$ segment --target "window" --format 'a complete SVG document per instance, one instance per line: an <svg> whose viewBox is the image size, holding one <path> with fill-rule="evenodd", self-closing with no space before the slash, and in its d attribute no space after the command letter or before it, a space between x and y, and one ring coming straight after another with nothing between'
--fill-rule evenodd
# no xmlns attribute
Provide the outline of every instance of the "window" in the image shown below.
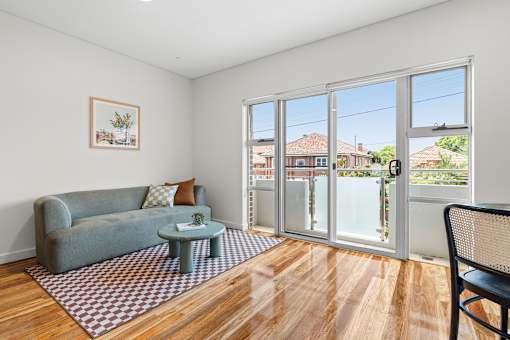
<svg viewBox="0 0 510 340"><path fill-rule="evenodd" d="M250 138L255 140L262 139L273 139L275 134L274 123L275 125L274 116L274 102L268 102L266 103L256 104L250 106Z"/></svg>
<svg viewBox="0 0 510 340"><path fill-rule="evenodd" d="M327 157L317 157L315 160L315 165L321 167L327 167Z"/></svg>
<svg viewBox="0 0 510 340"><path fill-rule="evenodd" d="M465 103L466 73L466 67L457 68L428 73L415 75L411 77L412 96L411 119L411 128L457 125L462 125L466 124L466 107Z"/></svg>
<svg viewBox="0 0 510 340"><path fill-rule="evenodd" d="M409 254L436 257L448 257L448 250L445 246L443 212L445 205L452 203L470 203L472 199L472 145L473 71L470 57L355 79L326 84L245 100L243 108L243 120L247 142L242 148L248 153L248 196L243 196L243 207L249 207L249 226L275 226L278 233L300 235L324 239L336 244L371 251L376 247L378 253L387 251L388 255L406 258Z"/></svg>
<svg viewBox="0 0 510 340"><path fill-rule="evenodd" d="M432 198L448 198L469 199L468 187L469 173L469 135L452 135L450 136L422 137L409 139L409 179L411 186L416 185L420 185L421 191L417 193L411 190L410 196L417 195L423 195L427 185L432 187L436 190L430 194ZM446 195L447 191L457 190L456 196Z"/></svg>
<svg viewBox="0 0 510 340"><path fill-rule="evenodd" d="M247 176L248 181L247 202L248 223L250 227L260 227L266 232L271 230L275 226L274 214L266 212L274 206L275 169L273 164L275 145L274 146L275 128L275 108L273 100L268 102L260 103L249 105L247 109L248 118L247 145Z"/></svg>

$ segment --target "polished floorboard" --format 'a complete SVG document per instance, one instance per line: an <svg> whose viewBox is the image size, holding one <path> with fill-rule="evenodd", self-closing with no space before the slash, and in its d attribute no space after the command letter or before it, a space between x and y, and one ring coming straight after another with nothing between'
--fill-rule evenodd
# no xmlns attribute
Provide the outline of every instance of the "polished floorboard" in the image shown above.
<svg viewBox="0 0 510 340"><path fill-rule="evenodd" d="M404 261L339 249L301 241L287 239L280 245L246 262L194 289L107 333L103 338L127 339L131 338L172 339L422 339L447 339L449 331L449 273L447 267L411 261ZM36 263L34 258L0 266L0 339L35 339L40 338L87 339L88 335L66 313L23 269ZM461 315L459 339L496 339L493 335ZM499 313L497 306L485 303L473 306L481 317L498 325Z"/></svg>

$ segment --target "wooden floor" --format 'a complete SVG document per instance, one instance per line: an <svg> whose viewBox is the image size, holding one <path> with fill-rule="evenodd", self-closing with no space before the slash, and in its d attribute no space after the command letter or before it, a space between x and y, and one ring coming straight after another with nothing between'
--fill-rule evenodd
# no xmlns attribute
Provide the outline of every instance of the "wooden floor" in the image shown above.
<svg viewBox="0 0 510 340"><path fill-rule="evenodd" d="M208 338L297 339L319 338L332 339L447 339L449 318L449 294L448 271L446 267L409 261L405 262L388 258L337 249L295 240L285 240L281 245L160 306L106 334L103 338L202 339ZM22 270L35 263L33 259L0 266L0 339L45 338L87 339L87 335L46 292ZM496 339L493 335L474 325L462 314L459 339ZM496 324L499 316L496 307L491 305L477 305L478 313Z"/></svg>

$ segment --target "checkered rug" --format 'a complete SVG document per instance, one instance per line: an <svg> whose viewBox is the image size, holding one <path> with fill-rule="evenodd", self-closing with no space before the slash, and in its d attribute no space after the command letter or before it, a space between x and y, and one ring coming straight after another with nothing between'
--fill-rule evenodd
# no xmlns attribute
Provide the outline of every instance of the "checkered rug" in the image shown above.
<svg viewBox="0 0 510 340"><path fill-rule="evenodd" d="M93 338L99 336L153 308L175 297L280 243L276 238L256 235L228 228L223 237L224 255L218 258L209 258L209 240L193 242L195 269L193 273L179 274L179 259L168 258L168 243L162 244L61 274L52 274L39 264L26 270Z"/></svg>

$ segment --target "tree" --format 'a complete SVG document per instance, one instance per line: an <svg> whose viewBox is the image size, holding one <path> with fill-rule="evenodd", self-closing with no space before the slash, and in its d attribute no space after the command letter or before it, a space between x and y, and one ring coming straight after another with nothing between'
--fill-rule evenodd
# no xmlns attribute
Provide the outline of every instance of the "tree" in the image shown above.
<svg viewBox="0 0 510 340"><path fill-rule="evenodd" d="M442 137L434 144L437 146L451 151L465 155L469 154L468 153L468 141L467 136L444 136L446 137Z"/></svg>
<svg viewBox="0 0 510 340"><path fill-rule="evenodd" d="M453 163L452 161L452 157L445 154L440 153L440 162L434 166L434 168L439 169L453 169L458 168L457 164Z"/></svg>
<svg viewBox="0 0 510 340"><path fill-rule="evenodd" d="M130 140L129 131L133 126L135 122L132 118L130 113L125 113L123 116L117 112L116 113L115 111L113 119L109 121L113 127L117 129L124 130L125 142L125 144L130 144Z"/></svg>
<svg viewBox="0 0 510 340"><path fill-rule="evenodd" d="M118 129L122 129L124 126L124 121L121 115L117 112L115 112L114 115L113 119L110 120L111 125L115 128Z"/></svg>
<svg viewBox="0 0 510 340"><path fill-rule="evenodd" d="M344 168L346 166L347 162L346 158L344 157L340 157L342 158L337 159L337 167L340 168Z"/></svg>
<svg viewBox="0 0 510 340"><path fill-rule="evenodd" d="M383 147L380 151L372 151L371 154L373 158L373 162L378 164L385 165L389 163L392 159L395 159L395 146L389 145Z"/></svg>

